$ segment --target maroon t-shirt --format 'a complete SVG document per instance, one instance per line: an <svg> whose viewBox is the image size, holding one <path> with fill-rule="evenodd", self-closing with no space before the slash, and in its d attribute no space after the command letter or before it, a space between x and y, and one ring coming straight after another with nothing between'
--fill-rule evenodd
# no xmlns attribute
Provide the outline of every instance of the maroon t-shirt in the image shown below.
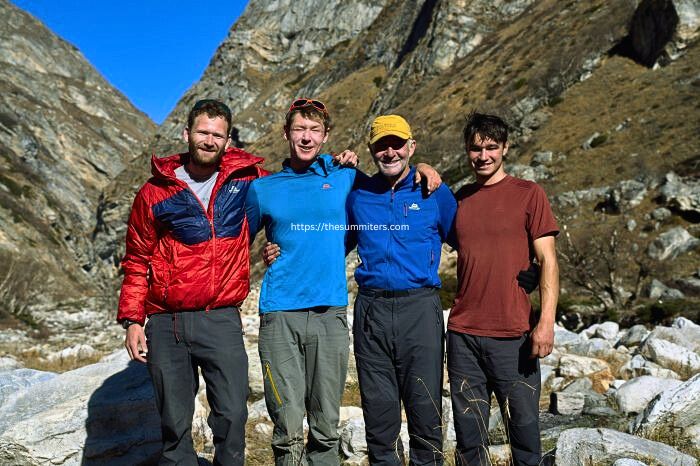
<svg viewBox="0 0 700 466"><path fill-rule="evenodd" d="M455 223L458 246L458 263L457 267L458 291L448 321L448 330L482 336L503 337L515 337L533 329L532 310L528 295L519 286L516 278L519 271L527 269L534 252L531 246L533 240L546 235L558 235L558 227L545 193L536 183L508 176L492 185L469 184L457 193L458 207Z"/></svg>

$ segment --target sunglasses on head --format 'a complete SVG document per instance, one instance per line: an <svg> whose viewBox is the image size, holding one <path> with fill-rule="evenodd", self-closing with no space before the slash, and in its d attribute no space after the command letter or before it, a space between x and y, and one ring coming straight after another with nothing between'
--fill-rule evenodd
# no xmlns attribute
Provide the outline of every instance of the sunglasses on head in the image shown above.
<svg viewBox="0 0 700 466"><path fill-rule="evenodd" d="M328 112L326 106L321 101L305 98L301 98L293 101L288 111L288 113L296 109L299 109L311 106L322 112L327 118Z"/></svg>

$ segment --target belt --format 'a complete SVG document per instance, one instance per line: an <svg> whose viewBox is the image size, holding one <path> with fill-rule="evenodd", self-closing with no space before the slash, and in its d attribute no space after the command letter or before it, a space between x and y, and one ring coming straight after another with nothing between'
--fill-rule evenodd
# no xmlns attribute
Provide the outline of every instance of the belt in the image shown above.
<svg viewBox="0 0 700 466"><path fill-rule="evenodd" d="M403 290L390 290L370 288L360 288L358 293L368 296L376 298L384 298L389 299L401 297L407 297L413 295L425 293L427 291L433 291L437 289L430 287L422 287L420 288L411 289Z"/></svg>

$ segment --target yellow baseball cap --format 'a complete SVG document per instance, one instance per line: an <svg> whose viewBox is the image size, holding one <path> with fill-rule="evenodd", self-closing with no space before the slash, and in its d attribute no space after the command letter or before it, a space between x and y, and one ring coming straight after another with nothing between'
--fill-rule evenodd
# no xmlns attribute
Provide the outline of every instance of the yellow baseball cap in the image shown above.
<svg viewBox="0 0 700 466"><path fill-rule="evenodd" d="M373 144L383 137L391 135L399 137L405 140L412 139L412 134L410 126L404 118L398 115L383 115L377 117L372 123L370 131L370 138L369 143Z"/></svg>

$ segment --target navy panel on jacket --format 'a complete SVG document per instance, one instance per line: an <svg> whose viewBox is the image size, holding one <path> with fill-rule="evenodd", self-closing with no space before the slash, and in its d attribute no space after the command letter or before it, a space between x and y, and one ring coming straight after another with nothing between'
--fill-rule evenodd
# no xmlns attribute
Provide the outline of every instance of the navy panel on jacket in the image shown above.
<svg viewBox="0 0 700 466"><path fill-rule="evenodd" d="M178 192L172 196L152 206L152 211L155 218L159 221L164 224L176 239L184 244L191 245L197 244L211 239L211 228L201 203L189 189L185 189Z"/></svg>
<svg viewBox="0 0 700 466"><path fill-rule="evenodd" d="M217 238L230 237L239 237L245 217L245 201L251 180L238 180L230 178L219 189L216 195L214 203L214 227Z"/></svg>

